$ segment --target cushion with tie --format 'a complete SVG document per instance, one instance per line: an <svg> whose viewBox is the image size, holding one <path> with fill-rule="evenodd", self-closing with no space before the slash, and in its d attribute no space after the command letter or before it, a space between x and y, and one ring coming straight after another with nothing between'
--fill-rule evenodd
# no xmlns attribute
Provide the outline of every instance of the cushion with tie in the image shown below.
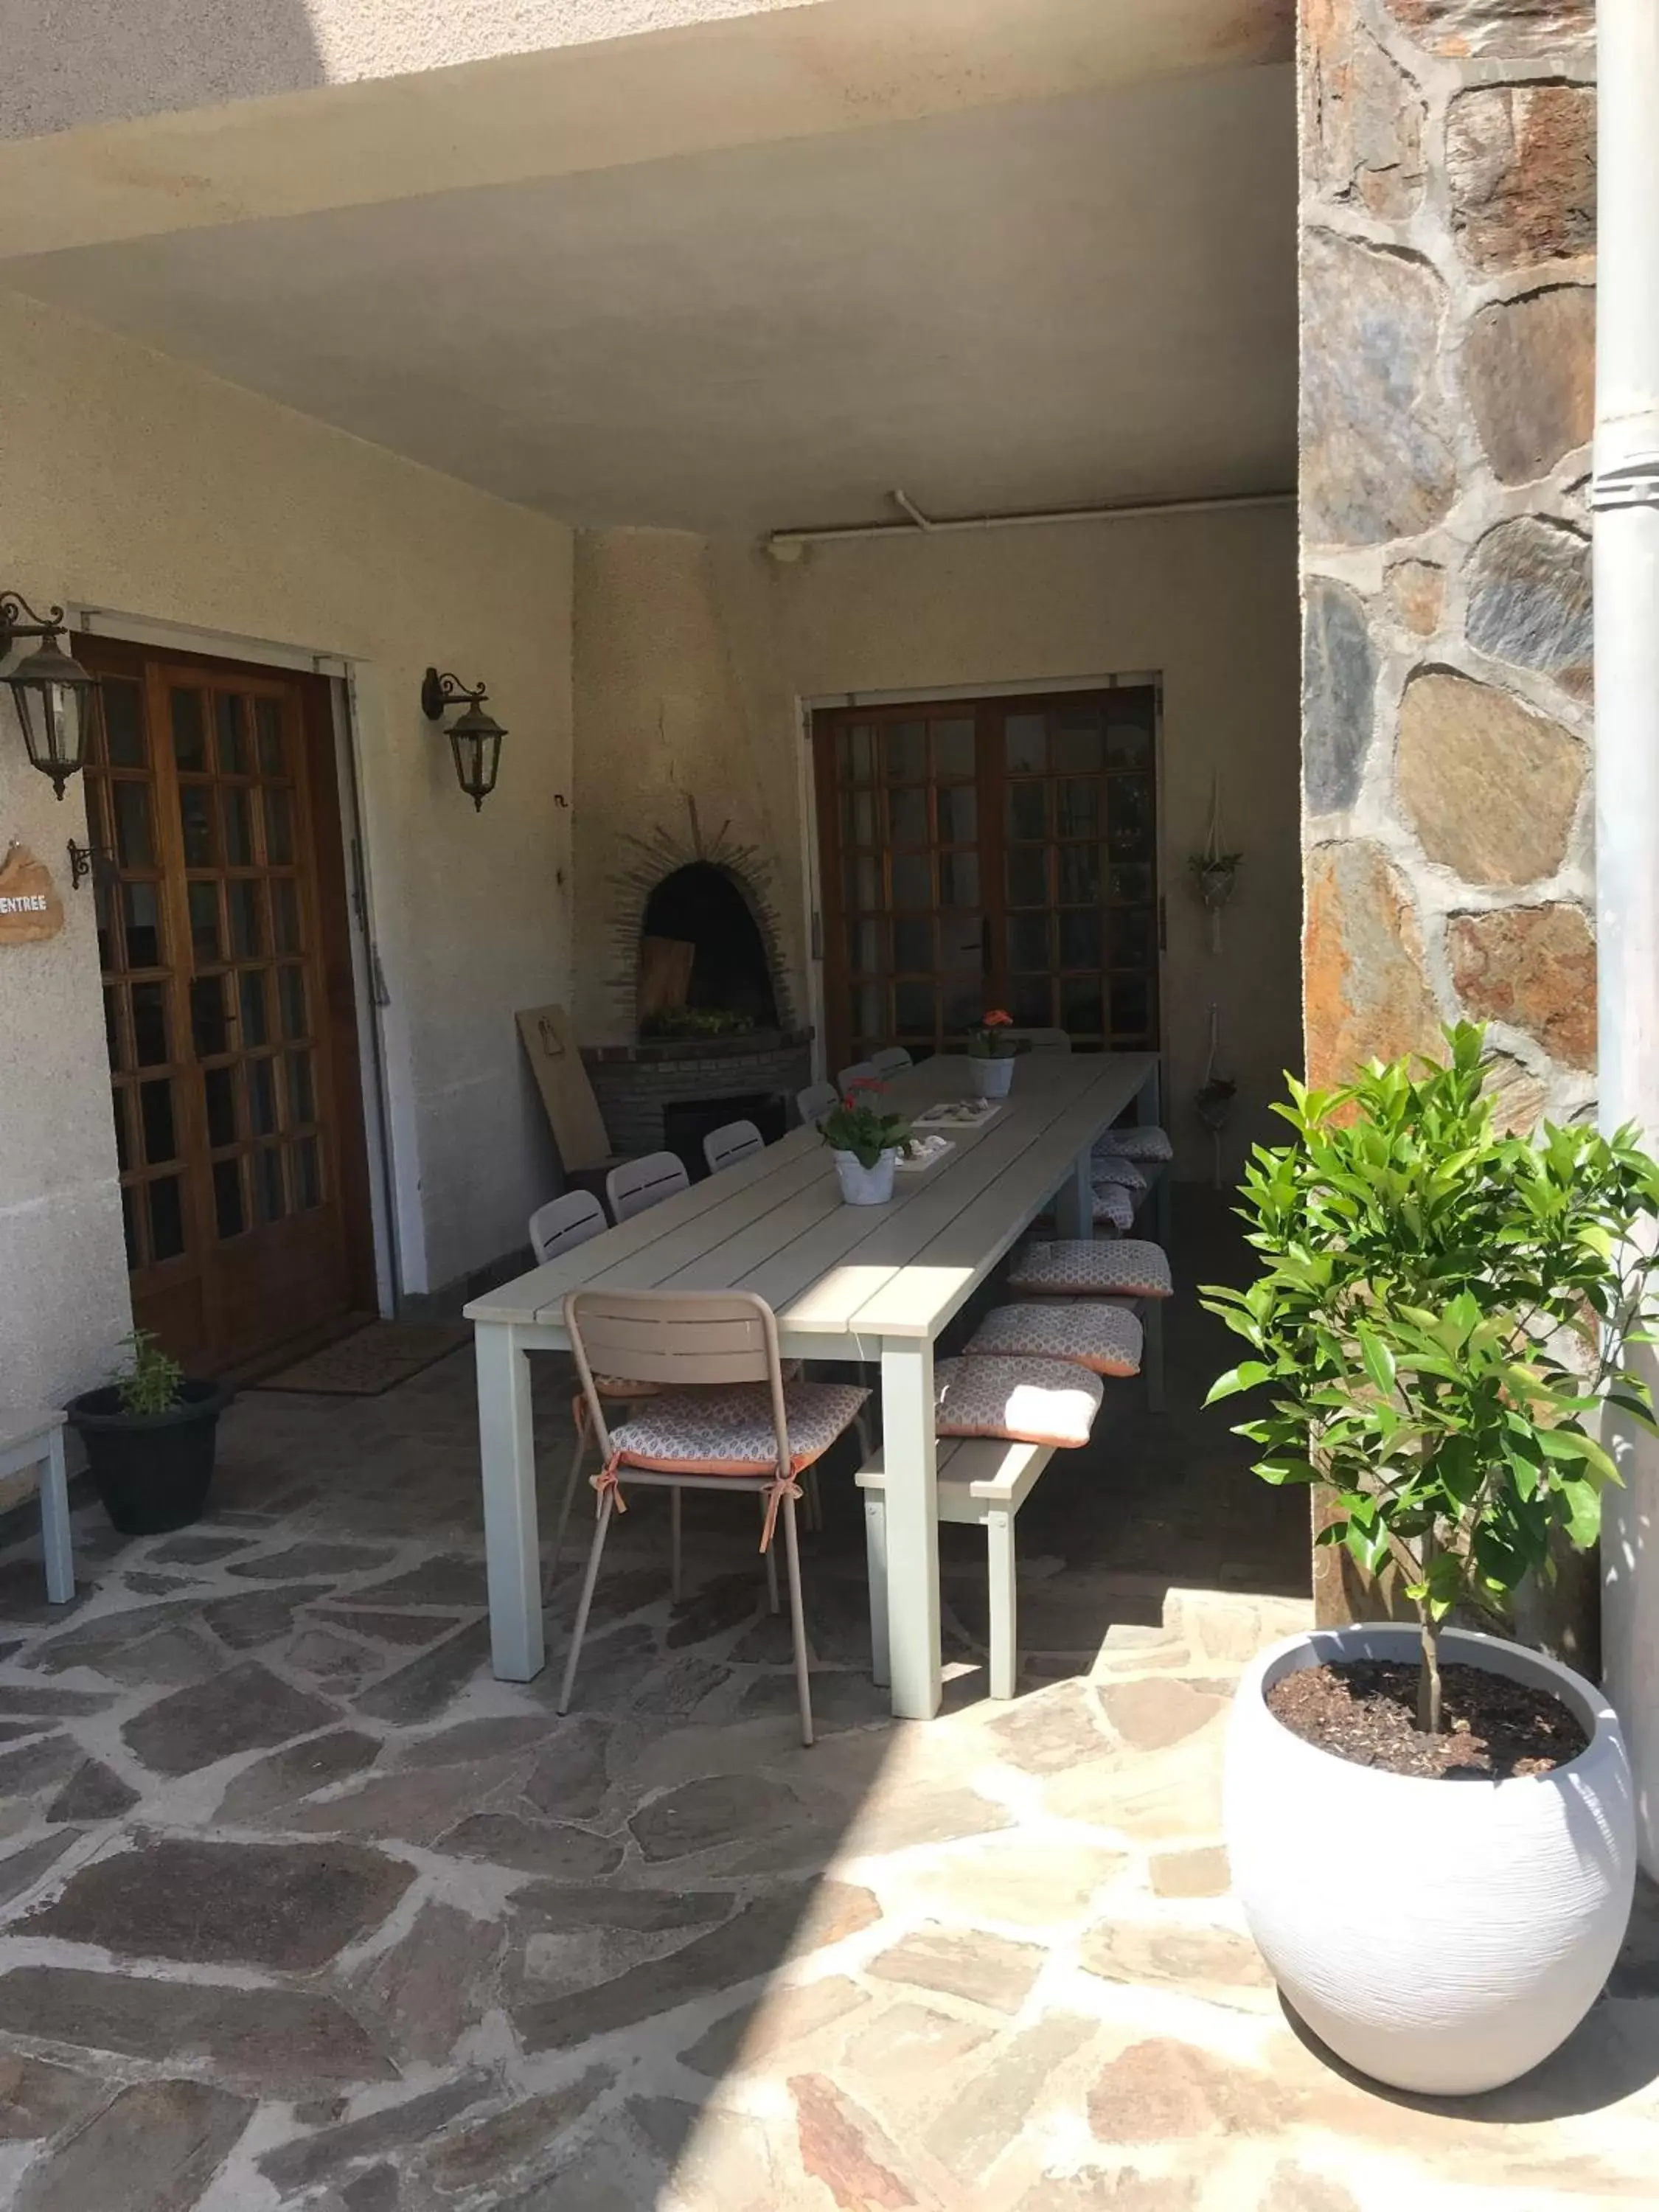
<svg viewBox="0 0 1659 2212"><path fill-rule="evenodd" d="M613 1462L653 1471L754 1475L769 1474L776 1468L777 1451L770 1389L757 1383L665 1389L609 1431ZM792 1472L798 1472L822 1455L855 1419L868 1394L856 1385L797 1381L786 1384L784 1397Z"/></svg>
<svg viewBox="0 0 1659 2212"><path fill-rule="evenodd" d="M1173 1146L1165 1131L1153 1125L1133 1125L1112 1128L1097 1142L1095 1152L1111 1151L1132 1160L1158 1164L1173 1160Z"/></svg>
<svg viewBox="0 0 1659 2212"><path fill-rule="evenodd" d="M935 1425L939 1437L993 1437L1070 1449L1086 1443L1104 1391L1099 1377L1083 1367L1049 1358L958 1358L941 1362L935 1370Z"/></svg>
<svg viewBox="0 0 1659 2212"><path fill-rule="evenodd" d="M1109 1152L1097 1152L1091 1156L1091 1171L1092 1182L1097 1188L1104 1183L1117 1183L1134 1194L1144 1194L1149 1188L1148 1179L1136 1163L1121 1155Z"/></svg>
<svg viewBox="0 0 1659 2212"><path fill-rule="evenodd" d="M1120 1184L1109 1182L1093 1185L1091 1204L1092 1219L1097 1224L1103 1224L1120 1232L1126 1231L1133 1225L1135 1202L1131 1194Z"/></svg>
<svg viewBox="0 0 1659 2212"><path fill-rule="evenodd" d="M1016 1291L1040 1295L1165 1298L1173 1294L1168 1257L1158 1244L1143 1240L1091 1238L1029 1243L1016 1254L1008 1275L1009 1287Z"/></svg>
<svg viewBox="0 0 1659 2212"><path fill-rule="evenodd" d="M1143 1342L1142 1322L1130 1307L1102 1301L1067 1299L1001 1306L988 1315L965 1348L965 1357L1005 1357L1066 1360L1103 1376L1127 1378L1139 1372Z"/></svg>

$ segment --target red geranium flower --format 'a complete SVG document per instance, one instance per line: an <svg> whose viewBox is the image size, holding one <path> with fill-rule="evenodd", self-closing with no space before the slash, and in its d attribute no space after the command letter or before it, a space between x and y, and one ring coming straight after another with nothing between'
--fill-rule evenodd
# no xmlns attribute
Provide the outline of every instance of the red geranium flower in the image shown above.
<svg viewBox="0 0 1659 2212"><path fill-rule="evenodd" d="M983 1024L988 1028L1012 1025L1013 1017L1005 1010L988 1010L982 1017Z"/></svg>

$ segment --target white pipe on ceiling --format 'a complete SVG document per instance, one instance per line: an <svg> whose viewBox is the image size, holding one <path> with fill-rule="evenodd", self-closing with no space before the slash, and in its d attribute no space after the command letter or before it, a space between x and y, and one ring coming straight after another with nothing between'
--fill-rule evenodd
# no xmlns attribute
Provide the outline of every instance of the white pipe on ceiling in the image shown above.
<svg viewBox="0 0 1659 2212"><path fill-rule="evenodd" d="M900 489L889 495L908 519L879 523L781 530L769 534L764 543L775 558L787 562L798 558L800 550L811 544L1035 526L1228 512L1294 505L1297 494L1289 490L1143 501L1080 507L1000 513L969 517L930 518Z"/></svg>

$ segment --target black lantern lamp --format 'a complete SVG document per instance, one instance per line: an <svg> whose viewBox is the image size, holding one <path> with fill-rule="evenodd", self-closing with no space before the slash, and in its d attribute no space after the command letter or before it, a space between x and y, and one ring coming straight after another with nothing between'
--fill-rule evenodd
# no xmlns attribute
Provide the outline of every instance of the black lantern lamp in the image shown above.
<svg viewBox="0 0 1659 2212"><path fill-rule="evenodd" d="M100 708L100 682L58 644L65 621L63 607L53 605L43 621L19 592L0 592L0 661L8 657L19 638L38 637L42 642L2 679L12 692L31 763L52 780L57 799L63 799L66 781L82 768Z"/></svg>
<svg viewBox="0 0 1659 2212"><path fill-rule="evenodd" d="M429 720L438 721L451 707L465 702L464 709L447 729L459 786L472 799L476 811L481 811L483 800L495 787L504 729L483 707L488 696L485 685L467 688L451 674L428 668L421 694L422 710Z"/></svg>

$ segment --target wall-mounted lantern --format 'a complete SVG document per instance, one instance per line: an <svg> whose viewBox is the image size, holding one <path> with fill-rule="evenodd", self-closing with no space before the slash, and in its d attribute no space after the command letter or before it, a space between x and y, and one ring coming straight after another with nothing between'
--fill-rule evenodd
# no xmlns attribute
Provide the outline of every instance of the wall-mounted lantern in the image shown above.
<svg viewBox="0 0 1659 2212"><path fill-rule="evenodd" d="M31 763L52 779L57 798L62 800L67 780L82 768L100 710L101 693L98 679L61 648L58 641L66 622L62 606L53 605L43 621L19 592L0 591L0 662L7 659L19 639L39 638L40 644L2 679L12 693Z"/></svg>
<svg viewBox="0 0 1659 2212"><path fill-rule="evenodd" d="M422 684L420 703L428 719L438 722L451 708L465 702L462 713L447 728L459 782L478 811L496 782L501 741L507 732L483 707L488 695L486 686L465 687L453 675L428 666Z"/></svg>

